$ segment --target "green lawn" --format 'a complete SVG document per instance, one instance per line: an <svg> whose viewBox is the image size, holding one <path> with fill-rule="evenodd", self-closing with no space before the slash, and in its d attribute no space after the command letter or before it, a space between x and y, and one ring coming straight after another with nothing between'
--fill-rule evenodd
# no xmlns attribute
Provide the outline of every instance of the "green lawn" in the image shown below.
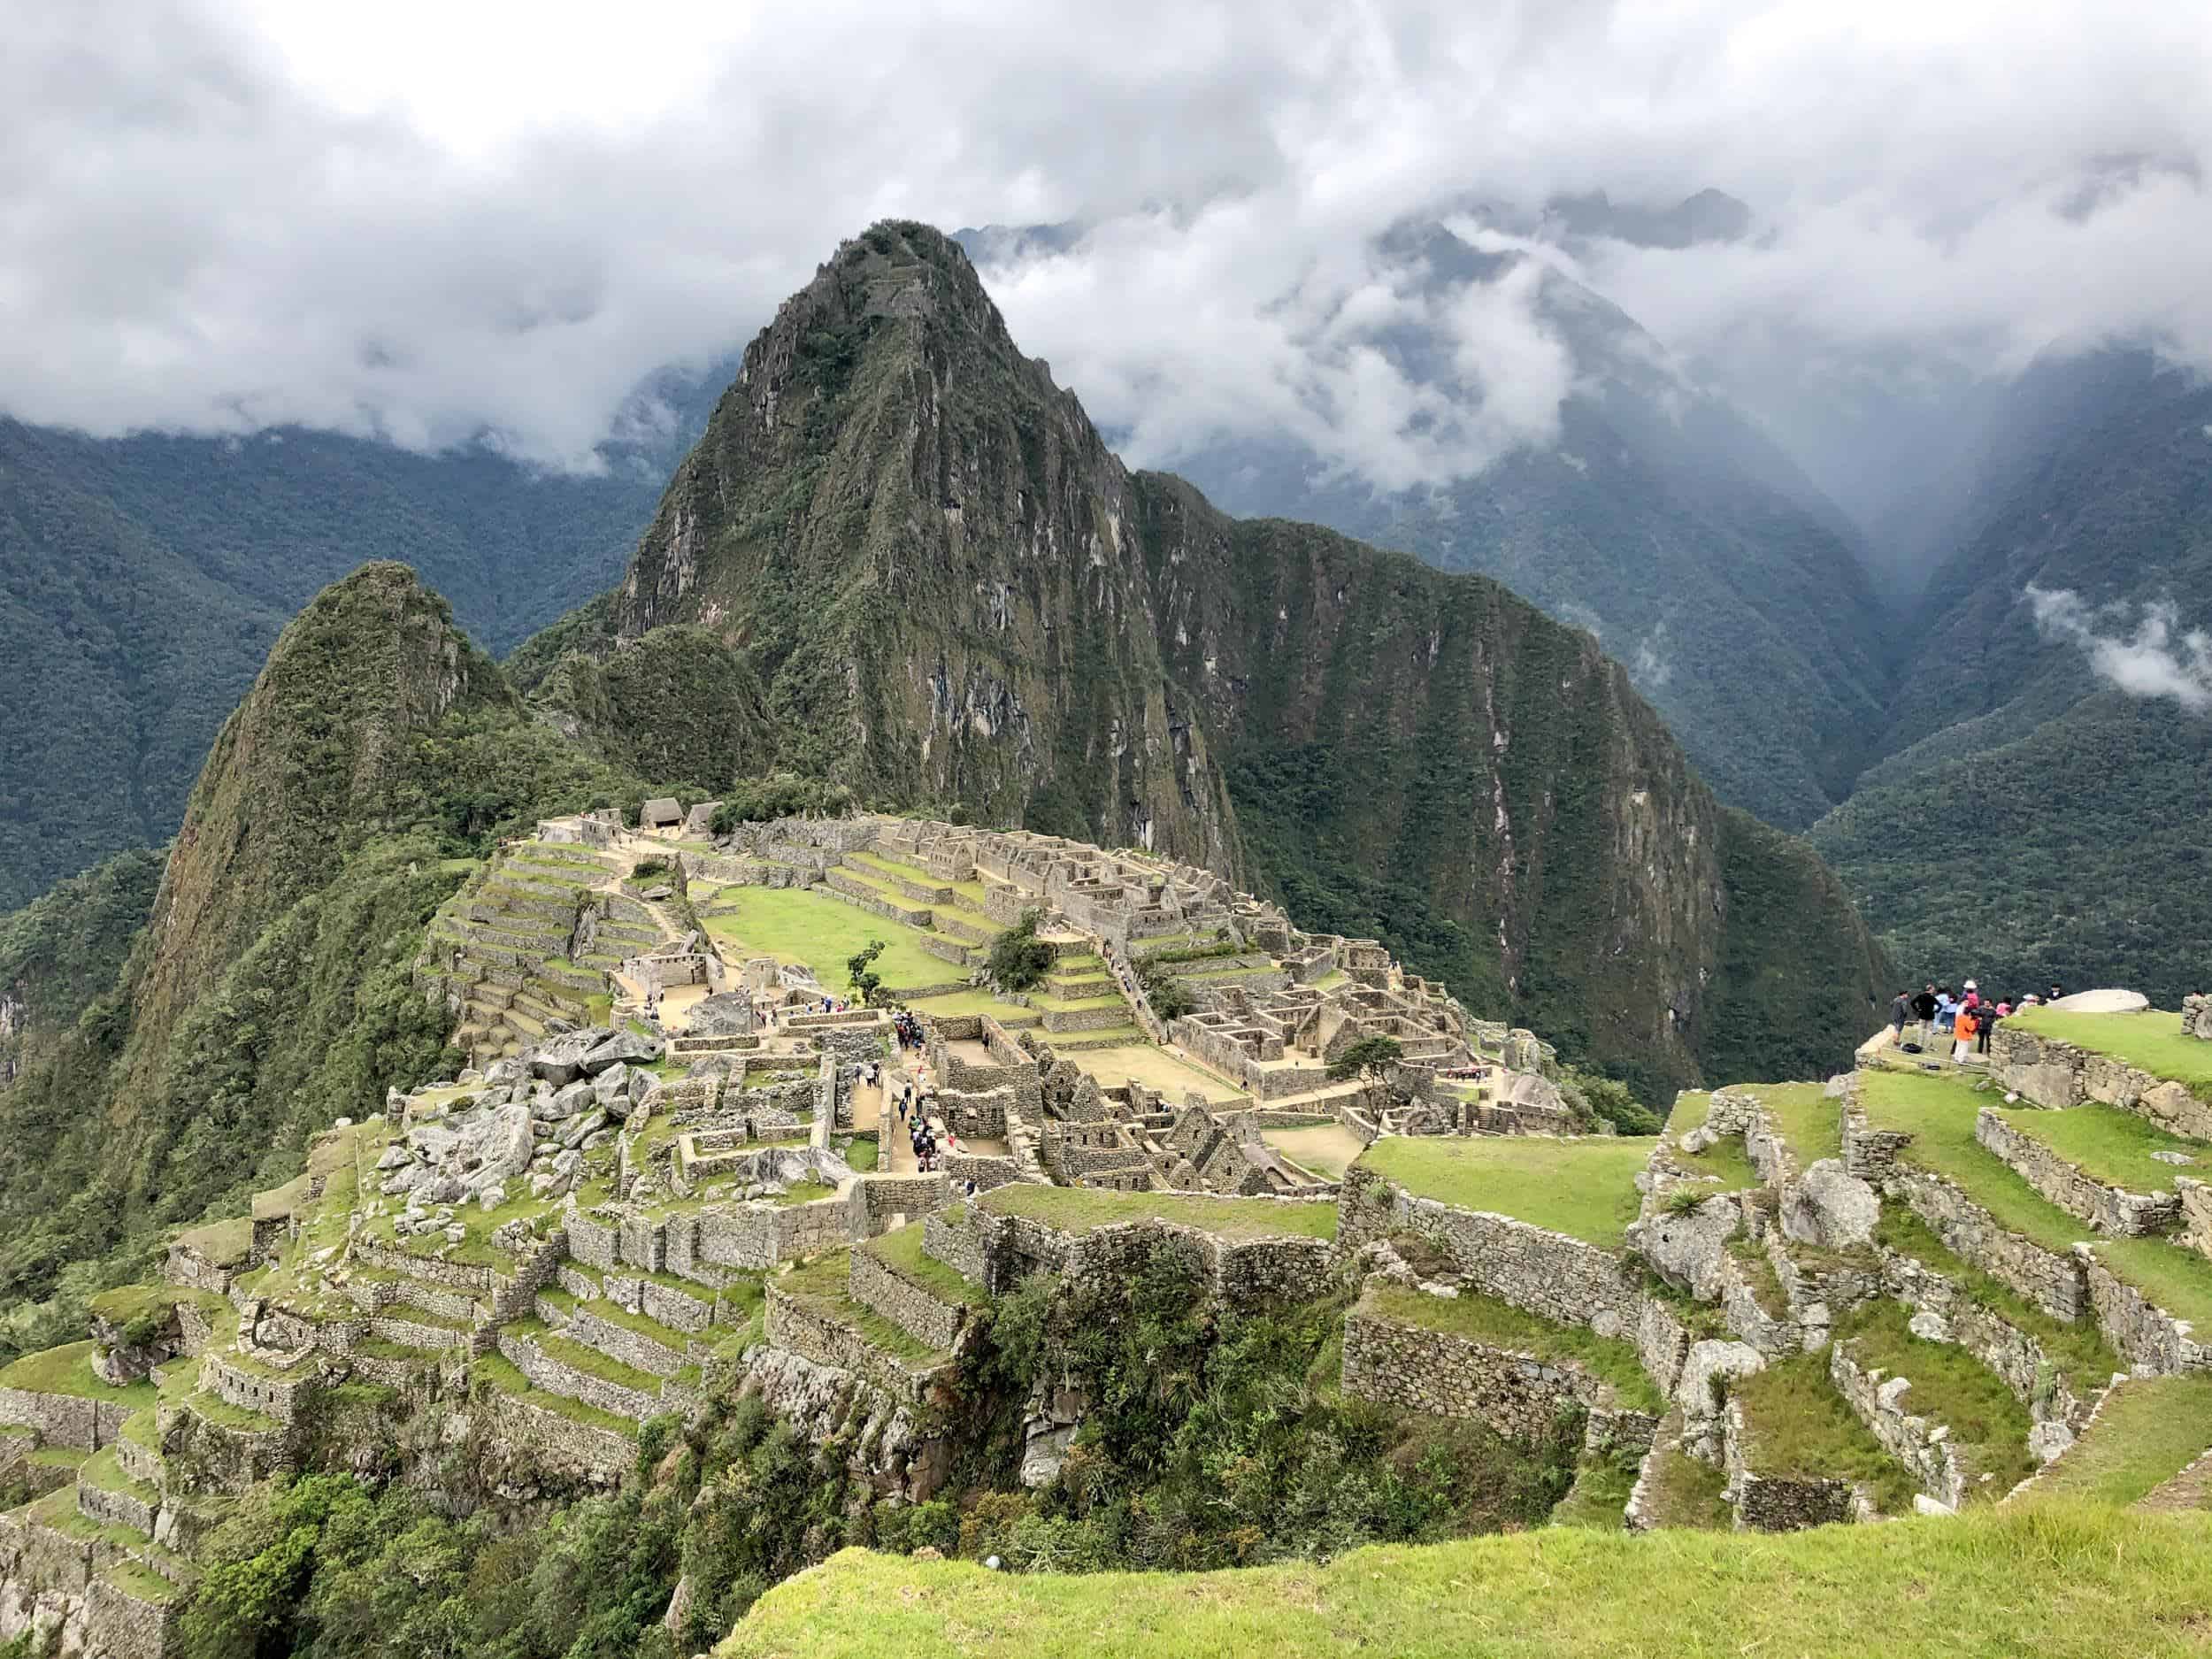
<svg viewBox="0 0 2212 1659"><path fill-rule="evenodd" d="M1009 1017L1035 1021L1035 1011L1007 1001L986 990L971 989L920 999L910 999L907 1004L914 1012L944 1018L969 1014L987 1015L1002 1021ZM945 982L960 977L960 971L949 964L938 964L944 972L944 979L927 982Z"/></svg>
<svg viewBox="0 0 2212 1659"><path fill-rule="evenodd" d="M1335 1204L1150 1192L1131 1193L1014 1182L992 1190L975 1202L994 1212L1029 1217L1070 1233L1081 1233L1107 1225L1148 1218L1184 1224L1228 1240L1289 1236L1329 1239L1336 1237L1338 1217Z"/></svg>
<svg viewBox="0 0 2212 1659"><path fill-rule="evenodd" d="M915 941L917 930L861 910L844 901L805 889L749 887L733 888L724 899L729 911L705 919L710 934L743 951L806 965L831 995L843 995L848 989L847 961L876 940L886 945L873 969L887 986L920 986L951 982L964 977L963 970L925 951Z"/></svg>
<svg viewBox="0 0 2212 1659"><path fill-rule="evenodd" d="M1775 1537L1687 1530L1641 1534L1555 1526L1436 1545L1363 1548L1325 1563L1304 1562L1209 1573L992 1571L978 1564L845 1551L771 1589L718 1649L718 1659L833 1654L858 1659L1335 1659L1352 1653L1403 1659L1901 1659L2034 1654L2037 1659L2157 1659L2198 1652L2212 1616L2212 1532L2200 1517L2149 1517L2085 1505L2047 1503L1873 1526L1834 1526Z"/></svg>
<svg viewBox="0 0 2212 1659"><path fill-rule="evenodd" d="M125 1404L135 1409L155 1404L159 1390L148 1379L119 1388L102 1380L92 1370L93 1344L89 1340L21 1356L0 1371L0 1386L32 1392L67 1394Z"/></svg>
<svg viewBox="0 0 2212 1659"><path fill-rule="evenodd" d="M1974 1473L1993 1477L1968 1491L1970 1501L1995 1502L2039 1466L2025 1444L2032 1424L2028 1409L1994 1374L1958 1345L1922 1340L1908 1329L1909 1312L1901 1303L1885 1299L1870 1303L1850 1320L1843 1333L1848 1352L1863 1364L1909 1379L1912 1385L1902 1403L1907 1411L1947 1426Z"/></svg>
<svg viewBox="0 0 2212 1659"><path fill-rule="evenodd" d="M861 1333L873 1347L913 1366L926 1367L944 1362L949 1356L928 1347L888 1319L853 1300L849 1294L849 1252L842 1249L824 1255L773 1279L773 1287L816 1304L836 1320Z"/></svg>
<svg viewBox="0 0 2212 1659"><path fill-rule="evenodd" d="M1732 1529L1734 1513L1724 1494L1726 1475L1723 1469L1697 1461L1675 1445L1661 1448L1651 1465L1651 1479L1647 1490L1647 1506L1661 1525L1671 1528Z"/></svg>
<svg viewBox="0 0 2212 1659"><path fill-rule="evenodd" d="M1714 1190L1720 1193L1744 1191L1762 1185L1760 1176L1749 1158L1741 1136L1730 1135L1718 1140L1701 1152L1689 1153L1676 1146L1674 1156L1685 1168L1717 1180L1719 1184Z"/></svg>
<svg viewBox="0 0 2212 1659"><path fill-rule="evenodd" d="M2134 1014L2069 1012L2037 1006L2013 1015L2003 1024L2114 1056L2154 1075L2182 1082L2200 1098L2212 1099L2212 1043L2183 1033L2179 1014L2150 1010Z"/></svg>
<svg viewBox="0 0 2212 1659"><path fill-rule="evenodd" d="M1978 1091L1962 1078L1876 1069L1862 1073L1863 1096L1869 1119L1875 1127L1909 1131L1916 1137L1900 1155L1903 1161L1951 1179L2001 1225L2054 1253L2065 1254L2074 1243L2092 1237L2085 1225L2056 1208L1973 1139L1973 1123L1979 1108L2002 1100L1993 1089ZM2103 1240L2096 1252L2116 1275L2136 1286L2170 1314L2212 1329L2212 1261L2179 1246L2154 1237ZM2075 1109L2047 1117L2074 1117L2086 1109Z"/></svg>
<svg viewBox="0 0 2212 1659"><path fill-rule="evenodd" d="M1758 1098L1801 1169L1820 1159L1842 1157L1841 1101L1826 1096L1824 1085L1813 1083L1754 1085L1742 1090Z"/></svg>
<svg viewBox="0 0 2212 1659"><path fill-rule="evenodd" d="M1756 1474L1808 1479L1833 1478L1856 1482L1870 1489L1878 1508L1886 1513L1910 1515L1917 1483L1878 1442L1844 1401L1829 1379L1825 1355L1811 1353L1770 1363L1764 1371L1731 1382L1730 1392L1743 1406L1750 1466Z"/></svg>
<svg viewBox="0 0 2212 1659"><path fill-rule="evenodd" d="M1585 1328L1562 1326L1525 1312L1494 1297L1464 1291L1456 1298L1443 1298L1403 1286L1376 1283L1366 1291L1359 1310L1387 1320L1486 1345L1530 1353L1552 1363L1574 1364L1615 1386L1624 1406L1657 1415L1666 1410L1664 1398L1640 1366L1634 1346L1623 1340L1601 1338Z"/></svg>
<svg viewBox="0 0 2212 1659"><path fill-rule="evenodd" d="M1665 1118L1664 1128L1670 1133L1680 1133L1702 1126L1709 1120L1712 1097L1711 1091L1686 1090L1678 1093Z"/></svg>
<svg viewBox="0 0 2212 1659"><path fill-rule="evenodd" d="M2095 1423L2050 1469L2038 1486L2039 1492L2082 1497L2117 1505L2132 1504L2212 1448L2212 1377L2199 1375L2125 1380L2104 1402Z"/></svg>
<svg viewBox="0 0 2212 1659"><path fill-rule="evenodd" d="M1999 1110L1999 1115L2016 1130L2047 1147L2101 1184L2141 1194L2171 1192L2177 1173L2192 1173L2200 1179L2212 1176L2212 1147L2170 1134L2136 1115L2108 1106L2085 1105L2059 1111L2032 1109ZM2151 1156L2157 1151L2175 1152L2200 1161L2197 1169L2170 1164Z"/></svg>
<svg viewBox="0 0 2212 1659"><path fill-rule="evenodd" d="M1414 1194L1468 1210L1490 1211L1578 1238L1608 1250L1621 1248L1626 1228L1638 1215L1639 1197L1632 1181L1647 1162L1649 1145L1645 1140L1619 1137L1388 1137L1375 1141L1356 1167L1371 1169Z"/></svg>
<svg viewBox="0 0 2212 1659"><path fill-rule="evenodd" d="M471 1375L494 1390L589 1426L599 1428L626 1438L634 1439L639 1425L630 1418L602 1410L569 1397L535 1388L515 1365L495 1351L470 1360Z"/></svg>

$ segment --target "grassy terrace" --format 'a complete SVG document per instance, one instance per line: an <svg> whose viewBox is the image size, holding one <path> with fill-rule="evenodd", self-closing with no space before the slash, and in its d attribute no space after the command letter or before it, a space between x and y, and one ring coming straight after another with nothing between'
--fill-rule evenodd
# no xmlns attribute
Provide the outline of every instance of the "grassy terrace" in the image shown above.
<svg viewBox="0 0 2212 1659"><path fill-rule="evenodd" d="M2212 1044L2183 1033L2178 1013L2149 1011L2130 1014L2073 1013L2037 1005L2009 1017L2005 1025L2110 1056L2155 1076L2181 1082L2200 1098L2212 1100Z"/></svg>
<svg viewBox="0 0 2212 1659"><path fill-rule="evenodd" d="M1684 1168L1717 1180L1717 1192L1731 1193L1750 1189L1761 1184L1759 1174L1750 1160L1740 1135L1723 1137L1700 1152L1689 1153L1676 1146L1674 1156Z"/></svg>
<svg viewBox="0 0 2212 1659"><path fill-rule="evenodd" d="M1901 1154L1901 1161L1951 1179L2006 1228L2056 1254L2091 1236L2083 1224L2052 1204L1973 1139L1973 1124L1979 1107L2001 1100L1996 1093L1953 1076L1873 1069L1862 1074L1862 1096L1870 1122L1878 1128L1907 1131L1916 1137ZM2212 1329L2212 1261L2161 1238L2109 1239L2096 1245L2098 1256L2114 1273L2139 1289L2169 1313Z"/></svg>
<svg viewBox="0 0 2212 1659"><path fill-rule="evenodd" d="M1680 1091L1664 1120L1666 1133L1677 1134L1703 1126L1709 1118L1712 1096L1709 1091Z"/></svg>
<svg viewBox="0 0 2212 1659"><path fill-rule="evenodd" d="M916 941L918 931L862 910L847 902L807 889L743 887L726 892L719 906L725 912L704 918L710 935L738 949L807 966L831 994L841 993L847 986L847 961L873 941L883 940L887 947L873 966L887 986L921 986L955 981L964 977L963 970L923 950Z"/></svg>
<svg viewBox="0 0 2212 1659"><path fill-rule="evenodd" d="M1923 1656L2035 1654L2039 1659L2144 1659L2193 1652L2212 1614L2212 1534L2197 1520L2046 1504L1763 1538L1690 1531L1646 1535L1557 1527L1424 1547L1385 1546L1351 1551L1325 1564L1302 1563L1206 1573L995 1573L974 1563L876 1555L851 1548L770 1590L718 1649L718 1659L833 1653L858 1659L1217 1659L1261 1653L1271 1659L1322 1659L1347 1654L1527 1659L1787 1655L1793 1659L1919 1659Z"/></svg>
<svg viewBox="0 0 2212 1659"><path fill-rule="evenodd" d="M1801 1169L1820 1159L1842 1157L1841 1102L1826 1095L1824 1085L1814 1082L1751 1086L1741 1091L1758 1098Z"/></svg>
<svg viewBox="0 0 2212 1659"><path fill-rule="evenodd" d="M853 1300L849 1292L849 1253L841 1249L824 1255L773 1279L774 1287L817 1307L839 1323L860 1332L872 1346L915 1367L925 1368L944 1363L949 1356L926 1346L894 1323Z"/></svg>
<svg viewBox="0 0 2212 1659"><path fill-rule="evenodd" d="M1959 1286L1969 1299L2036 1340L2051 1363L2073 1379L2078 1388L2097 1386L2122 1366L2093 1322L2069 1323L2056 1318L1999 1280L1955 1256L1919 1217L1901 1202L1884 1203L1875 1235L1878 1244L1912 1257Z"/></svg>
<svg viewBox="0 0 2212 1659"><path fill-rule="evenodd" d="M586 1425L629 1439L635 1438L638 1425L631 1419L603 1410L569 1397L535 1388L511 1363L495 1352L471 1360L471 1375L496 1392Z"/></svg>
<svg viewBox="0 0 2212 1659"><path fill-rule="evenodd" d="M1479 1137L1471 1139L1390 1136L1376 1141L1355 1167L1370 1169L1411 1194L1459 1208L1493 1212L1579 1239L1607 1250L1619 1249L1640 1206L1633 1177L1645 1167L1651 1147L1647 1140L1620 1137Z"/></svg>
<svg viewBox="0 0 2212 1659"><path fill-rule="evenodd" d="M1975 1472L1993 1477L1969 1492L1970 1501L1996 1501L2040 1465L2026 1448L2032 1423L2027 1409L1994 1374L1958 1345L1924 1340L1908 1330L1909 1311L1901 1304L1883 1298L1856 1314L1844 1333L1848 1350L1863 1364L1909 1379L1912 1385L1902 1403L1906 1411L1946 1425Z"/></svg>
<svg viewBox="0 0 2212 1659"><path fill-rule="evenodd" d="M547 1356L585 1374L648 1394L658 1394L661 1379L632 1367L531 1318L514 1321L503 1327L504 1332L531 1341Z"/></svg>
<svg viewBox="0 0 2212 1659"><path fill-rule="evenodd" d="M2194 1173L2200 1179L2211 1174L2212 1147L2169 1133L2134 1114L2101 1105L2086 1105L2062 1111L1998 1108L1999 1115L2014 1129L2047 1147L2101 1184L2137 1193L2171 1192L2176 1174L2186 1170L2151 1156L2156 1152L2176 1153L2200 1161Z"/></svg>
<svg viewBox="0 0 2212 1659"><path fill-rule="evenodd" d="M119 1388L101 1379L92 1370L93 1344L89 1340L21 1356L0 1371L0 1388L12 1388L30 1392L65 1394L118 1403L137 1409L153 1405L158 1398L158 1389L150 1381L142 1381Z"/></svg>
<svg viewBox="0 0 2212 1659"><path fill-rule="evenodd" d="M253 1229L250 1217L241 1217L209 1224L180 1233L176 1241L198 1251L207 1260L219 1266L243 1263L250 1252Z"/></svg>
<svg viewBox="0 0 2212 1659"><path fill-rule="evenodd" d="M1768 1476L1847 1479L1869 1488L1878 1507L1886 1513L1910 1514L1916 1483L1855 1416L1829 1380L1825 1355L1798 1355L1731 1384L1731 1393L1743 1406L1749 1463L1755 1473Z"/></svg>
<svg viewBox="0 0 2212 1659"><path fill-rule="evenodd" d="M1647 1492L1647 1505L1663 1526L1727 1531L1733 1527L1733 1511L1724 1497L1725 1471L1692 1458L1677 1445L1663 1448L1651 1466L1652 1479Z"/></svg>
<svg viewBox="0 0 2212 1659"><path fill-rule="evenodd" d="M872 852L846 854L844 863L849 869L856 863L877 873L950 891L981 910L987 902L987 890L979 879L959 881L942 880L930 873L926 869ZM972 918L987 926L995 926L980 915Z"/></svg>
<svg viewBox="0 0 2212 1659"><path fill-rule="evenodd" d="M924 1229L920 1225L910 1225L884 1234L862 1247L909 1279L919 1284L941 1301L952 1304L980 1302L983 1293L955 1268L926 1255L923 1250Z"/></svg>
<svg viewBox="0 0 2212 1659"><path fill-rule="evenodd" d="M997 1187L975 1202L995 1213L1025 1217L1074 1234L1122 1222L1154 1219L1186 1225L1231 1242L1285 1236L1334 1239L1339 1215L1333 1203L1301 1202L1164 1193L1132 1193L1017 1183Z"/></svg>
<svg viewBox="0 0 2212 1659"><path fill-rule="evenodd" d="M1456 1298L1440 1297L1402 1286L1378 1284L1368 1288L1360 1310L1384 1319L1486 1345L1532 1354L1548 1363L1576 1365L1615 1386L1624 1406L1656 1415L1665 1411L1665 1401L1640 1364L1633 1346L1624 1340L1604 1339L1583 1328L1561 1326L1524 1312L1496 1298L1464 1291Z"/></svg>
<svg viewBox="0 0 2212 1659"><path fill-rule="evenodd" d="M2177 1473L2212 1446L2212 1377L2197 1375L2127 1380L2105 1400L2095 1423L2050 1469L2036 1488L2039 1493L2084 1497L2116 1505L2131 1504Z"/></svg>

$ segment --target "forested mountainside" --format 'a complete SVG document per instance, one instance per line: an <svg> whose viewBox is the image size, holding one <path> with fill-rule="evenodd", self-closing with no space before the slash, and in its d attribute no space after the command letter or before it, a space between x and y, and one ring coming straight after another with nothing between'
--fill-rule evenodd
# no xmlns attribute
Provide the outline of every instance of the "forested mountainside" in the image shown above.
<svg viewBox="0 0 2212 1659"><path fill-rule="evenodd" d="M780 764L844 780L867 797L960 807L976 818L1158 848L1282 895L1307 926L1374 934L1483 1008L1559 1031L1582 1056L1662 1087L1700 1074L1702 1056L1748 1017L1801 1056L1838 1054L1874 1018L1879 960L1847 902L1804 845L1732 822L1617 662L1487 579L1444 573L1313 526L1229 518L1179 479L1126 472L1044 365L1022 357L964 254L926 227L882 224L841 250L747 349L738 378L676 476L620 587L516 655L518 677L543 686L565 652L616 662L671 625L710 629L758 671ZM1784 887L1811 902L1780 927L1755 896Z"/></svg>
<svg viewBox="0 0 2212 1659"><path fill-rule="evenodd" d="M1494 576L1556 618L1593 630L1662 715L1716 795L1775 824L1801 830L1845 795L1883 724L1893 668L1893 614L1874 595L1845 515L1739 412L1665 367L1665 351L1620 309L1556 270L1543 271L1535 292L1544 326L1570 348L1577 388L1565 403L1556 444L1509 454L1479 474L1436 487L1378 494L1325 456L1286 442L1222 443L1179 458L1177 468L1230 512L1314 521L1445 569ZM1419 304L1373 347L1413 384L1439 390L1455 406L1479 402L1444 324L1460 295L1527 257L1479 252L1442 226L1423 226L1394 235L1380 252ZM1032 241L968 232L988 257L1035 254ZM1677 212L1684 235L1700 211L1688 202Z"/></svg>
<svg viewBox="0 0 2212 1659"><path fill-rule="evenodd" d="M2212 931L2212 891L2203 879L2208 812L2212 812L2212 687L2200 658L2192 669L2189 634L2212 626L2212 391L2142 353L2114 353L2044 365L2023 380L1985 452L1955 551L1937 572L1915 616L1920 640L1908 664L1882 754L1853 796L1812 831L1909 977L1977 972L2002 985L2124 983L2167 1004L2202 987L2201 942ZM2065 626L2039 625L2031 590L2073 595ZM2119 649L2106 665L2132 675L2131 695L2092 665L2095 640ZM2141 634L2149 606L2170 606L2162 642Z"/></svg>
<svg viewBox="0 0 2212 1659"><path fill-rule="evenodd" d="M321 593L280 636L265 666L213 744L167 861L126 854L0 924L0 969L21 1041L0 1050L16 1073L0 1094L0 1294L19 1334L63 1279L96 1287L166 1225L217 1211L296 1166L307 1137L337 1116L373 1109L394 1078L420 1074L441 1058L449 1022L410 987L408 972L428 919L498 834L529 826L540 813L637 798L645 787L527 717L496 666L462 635L448 607L402 565L373 563Z"/></svg>
<svg viewBox="0 0 2212 1659"><path fill-rule="evenodd" d="M604 587L619 570L675 462L704 421L695 383L664 375L650 394L672 423L658 435L607 447L601 476L537 474L484 447L427 457L370 440L287 428L239 440L150 435L105 441L0 419L0 657L17 666L0 734L0 908L12 909L119 849L157 845L172 834L216 729L251 681L280 628L319 590L369 558L403 559L451 601L465 626L494 651L504 651Z"/></svg>

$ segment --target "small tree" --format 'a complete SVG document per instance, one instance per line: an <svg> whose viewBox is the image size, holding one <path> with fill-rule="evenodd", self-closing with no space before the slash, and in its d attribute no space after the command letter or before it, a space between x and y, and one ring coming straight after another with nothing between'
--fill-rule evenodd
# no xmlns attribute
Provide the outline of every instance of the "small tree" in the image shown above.
<svg viewBox="0 0 2212 1659"><path fill-rule="evenodd" d="M885 941L874 939L864 948L849 957L847 964L849 984L856 1000L864 1005L873 1005L882 987L881 977L873 969L873 964L885 948Z"/></svg>
<svg viewBox="0 0 2212 1659"><path fill-rule="evenodd" d="M1156 1016L1163 1021L1171 1021L1194 1011L1196 1006L1195 998L1184 982L1168 971L1162 963L1148 957L1139 959L1136 965L1136 976L1147 1000Z"/></svg>
<svg viewBox="0 0 2212 1659"><path fill-rule="evenodd" d="M1381 1034L1358 1039L1328 1065L1329 1079L1340 1081L1356 1076L1364 1081L1379 1084L1388 1081L1392 1070L1402 1059L1402 1047L1396 1040Z"/></svg>
<svg viewBox="0 0 2212 1659"><path fill-rule="evenodd" d="M1016 925L1002 934L993 944L987 964L989 976L1002 989L1018 992L1031 989L1045 977L1053 961L1052 949L1036 937L1041 914L1033 910L1025 911Z"/></svg>

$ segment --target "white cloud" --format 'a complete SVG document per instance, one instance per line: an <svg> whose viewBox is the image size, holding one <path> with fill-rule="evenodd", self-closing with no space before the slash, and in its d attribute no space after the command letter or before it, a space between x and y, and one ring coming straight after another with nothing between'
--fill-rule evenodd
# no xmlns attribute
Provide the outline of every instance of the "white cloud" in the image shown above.
<svg viewBox="0 0 2212 1659"><path fill-rule="evenodd" d="M2212 12L2162 0L1878 0L1841 10L1764 0L1237 4L1235 0L1133 0L1110 7L999 0L762 0L757 4L385 0L81 0L18 9L0 86L0 412L109 433L144 426L237 431L295 420L437 447L491 431L519 455L582 465L641 375L739 344L842 238L888 212L955 225L1083 219L1094 228L1076 256L1009 273L998 288L1016 334L1152 460L1225 437L1301 437L1352 476L1387 487L1449 475L1552 434L1572 373L1531 272L1433 299L1372 246L1393 224L1594 188L1660 205L1712 184L1755 204L1763 233L1754 244L1662 253L1601 244L1579 268L1680 352L1757 357L1760 373L1892 345L1996 373L2051 343L2149 330L2190 360L2212 362L2212 227L2202 181L2212 143ZM1389 344L1403 326L1436 329L1455 347L1443 388L1406 373Z"/></svg>
<svg viewBox="0 0 2212 1659"><path fill-rule="evenodd" d="M2085 653L2093 672L2129 695L2139 698L2170 698L2191 714L2212 713L2212 634L2202 629L2182 630L2177 608L2170 602L2091 607L2071 590L2048 590L2030 584L2025 590L2037 628L2045 637L2074 644Z"/></svg>

